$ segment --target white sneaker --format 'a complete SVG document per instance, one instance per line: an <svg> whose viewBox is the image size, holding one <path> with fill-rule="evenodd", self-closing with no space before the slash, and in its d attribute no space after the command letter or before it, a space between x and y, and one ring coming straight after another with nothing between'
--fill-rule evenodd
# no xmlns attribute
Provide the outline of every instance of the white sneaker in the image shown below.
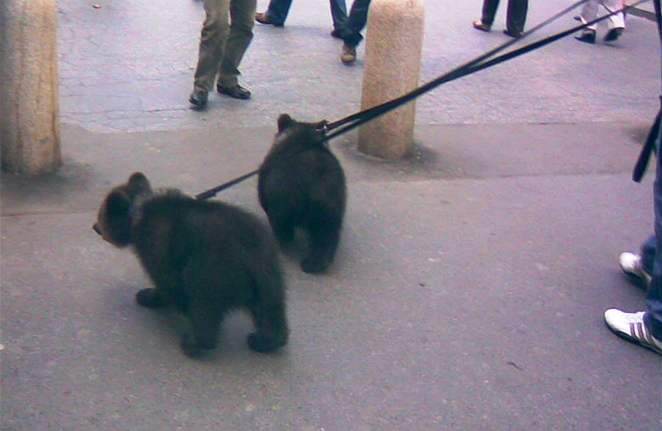
<svg viewBox="0 0 662 431"><path fill-rule="evenodd" d="M605 322L609 328L616 334L630 341L634 342L659 354L662 354L662 342L651 335L650 331L646 327L643 320L645 312L630 313L626 313L616 309L610 309L605 312L604 316Z"/></svg>
<svg viewBox="0 0 662 431"><path fill-rule="evenodd" d="M625 252L620 254L619 259L619 265L623 272L627 275L635 278L643 282L647 288L650 285L652 277L644 270L641 256L633 253Z"/></svg>

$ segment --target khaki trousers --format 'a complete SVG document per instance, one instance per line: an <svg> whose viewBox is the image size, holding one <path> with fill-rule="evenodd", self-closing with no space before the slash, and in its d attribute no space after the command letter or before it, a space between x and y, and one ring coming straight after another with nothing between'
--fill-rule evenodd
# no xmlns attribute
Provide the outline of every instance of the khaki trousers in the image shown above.
<svg viewBox="0 0 662 431"><path fill-rule="evenodd" d="M208 92L212 90L217 73L218 75L218 83L223 86L230 87L237 85L239 72L238 67L253 37L254 18L256 9L256 0L204 0L204 7L206 14L201 33L199 51L199 57L194 80L194 90Z"/></svg>

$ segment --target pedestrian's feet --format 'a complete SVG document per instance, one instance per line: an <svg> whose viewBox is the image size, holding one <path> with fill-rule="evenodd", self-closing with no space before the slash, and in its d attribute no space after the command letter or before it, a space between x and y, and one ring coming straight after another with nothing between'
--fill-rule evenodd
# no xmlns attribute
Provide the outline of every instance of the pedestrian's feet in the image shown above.
<svg viewBox="0 0 662 431"><path fill-rule="evenodd" d="M255 20L259 23L266 25L273 25L276 27L283 27L284 23L276 23L270 20L266 12L259 12L255 14Z"/></svg>
<svg viewBox="0 0 662 431"><path fill-rule="evenodd" d="M491 25L486 24L481 21L482 20L478 20L473 22L473 27L478 30L488 32L491 30Z"/></svg>
<svg viewBox="0 0 662 431"><path fill-rule="evenodd" d="M605 322L610 330L612 330L615 334L649 349L659 354L662 354L662 341L654 338L644 323L644 318L645 312L630 313L626 313L617 309L610 309L605 312L604 316Z"/></svg>
<svg viewBox="0 0 662 431"><path fill-rule="evenodd" d="M189 101L192 105L192 109L197 110L202 110L206 107L208 99L208 93L204 91L193 91L189 97Z"/></svg>
<svg viewBox="0 0 662 431"><path fill-rule="evenodd" d="M515 38L519 38L522 36L522 32L520 31L503 30L503 33L511 37Z"/></svg>
<svg viewBox="0 0 662 431"><path fill-rule="evenodd" d="M625 252L620 254L619 259L619 265L623 272L628 276L643 284L646 287L650 286L651 276L644 268L641 256L633 253Z"/></svg>
<svg viewBox="0 0 662 431"><path fill-rule="evenodd" d="M226 95L233 98L244 100L250 99L251 95L251 92L245 88L242 87L238 84L229 87L223 86L219 84L217 87L217 91L222 94Z"/></svg>
<svg viewBox="0 0 662 431"><path fill-rule="evenodd" d="M608 31L604 38L605 43L606 42L610 42L615 41L622 35L624 28L620 27L618 28L613 28Z"/></svg>
<svg viewBox="0 0 662 431"><path fill-rule="evenodd" d="M341 39L342 37L340 31L337 29L335 29L330 33L333 38Z"/></svg>
<svg viewBox="0 0 662 431"><path fill-rule="evenodd" d="M597 31L589 29L585 29L580 36L575 37L578 41L591 44L595 44L596 38L596 32Z"/></svg>
<svg viewBox="0 0 662 431"><path fill-rule="evenodd" d="M356 54L356 48L348 45L347 44L343 44L341 57L340 58L343 64L348 65L349 65L353 64L356 60L357 55Z"/></svg>

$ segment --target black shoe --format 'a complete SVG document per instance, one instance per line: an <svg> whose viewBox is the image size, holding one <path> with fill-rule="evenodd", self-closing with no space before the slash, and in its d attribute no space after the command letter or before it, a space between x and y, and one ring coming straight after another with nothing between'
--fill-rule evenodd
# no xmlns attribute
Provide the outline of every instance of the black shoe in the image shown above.
<svg viewBox="0 0 662 431"><path fill-rule="evenodd" d="M333 38L342 39L342 37L340 31L337 29L335 29L330 33Z"/></svg>
<svg viewBox="0 0 662 431"><path fill-rule="evenodd" d="M605 42L611 42L617 40L622 34L624 29L622 28L611 28L605 36L604 39Z"/></svg>
<svg viewBox="0 0 662 431"><path fill-rule="evenodd" d="M266 25L272 25L276 27L283 27L285 23L276 23L270 20L266 12L259 12L255 14L255 19L258 23Z"/></svg>
<svg viewBox="0 0 662 431"><path fill-rule="evenodd" d="M506 30L503 30L503 33L511 37L515 38L519 38L522 36L522 32Z"/></svg>
<svg viewBox="0 0 662 431"><path fill-rule="evenodd" d="M250 99L251 95L250 91L242 87L238 84L234 85L236 86L230 87L225 87L217 84L217 91L222 94L226 95L233 98L244 100Z"/></svg>
<svg viewBox="0 0 662 431"><path fill-rule="evenodd" d="M478 30L486 32L490 32L491 30L491 26L492 25L483 23L482 20L477 20L472 23L473 27Z"/></svg>
<svg viewBox="0 0 662 431"><path fill-rule="evenodd" d="M203 91L194 91L189 98L189 102L193 105L192 109L197 110L201 110L205 108L207 104L208 98L208 93Z"/></svg>
<svg viewBox="0 0 662 431"><path fill-rule="evenodd" d="M596 31L592 30L585 30L580 36L576 36L575 39L581 42L592 44L595 44L596 38Z"/></svg>

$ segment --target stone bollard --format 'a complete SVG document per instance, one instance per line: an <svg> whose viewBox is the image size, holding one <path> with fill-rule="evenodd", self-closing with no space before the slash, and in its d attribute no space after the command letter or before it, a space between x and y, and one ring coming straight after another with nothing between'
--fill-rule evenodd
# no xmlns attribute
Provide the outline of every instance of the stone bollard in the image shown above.
<svg viewBox="0 0 662 431"><path fill-rule="evenodd" d="M56 0L0 0L0 145L2 169L14 173L33 175L55 171L61 163L60 144L59 140L57 50L56 29L57 25Z"/></svg>
<svg viewBox="0 0 662 431"><path fill-rule="evenodd" d="M365 52L365 62L362 89L361 110L366 109L400 96L412 90L418 86L424 25L424 11L423 0L372 0L369 12ZM360 127L359 134L359 150L364 153L391 160L398 159L407 154L413 147L413 133L415 117L415 102L411 102Z"/></svg>

